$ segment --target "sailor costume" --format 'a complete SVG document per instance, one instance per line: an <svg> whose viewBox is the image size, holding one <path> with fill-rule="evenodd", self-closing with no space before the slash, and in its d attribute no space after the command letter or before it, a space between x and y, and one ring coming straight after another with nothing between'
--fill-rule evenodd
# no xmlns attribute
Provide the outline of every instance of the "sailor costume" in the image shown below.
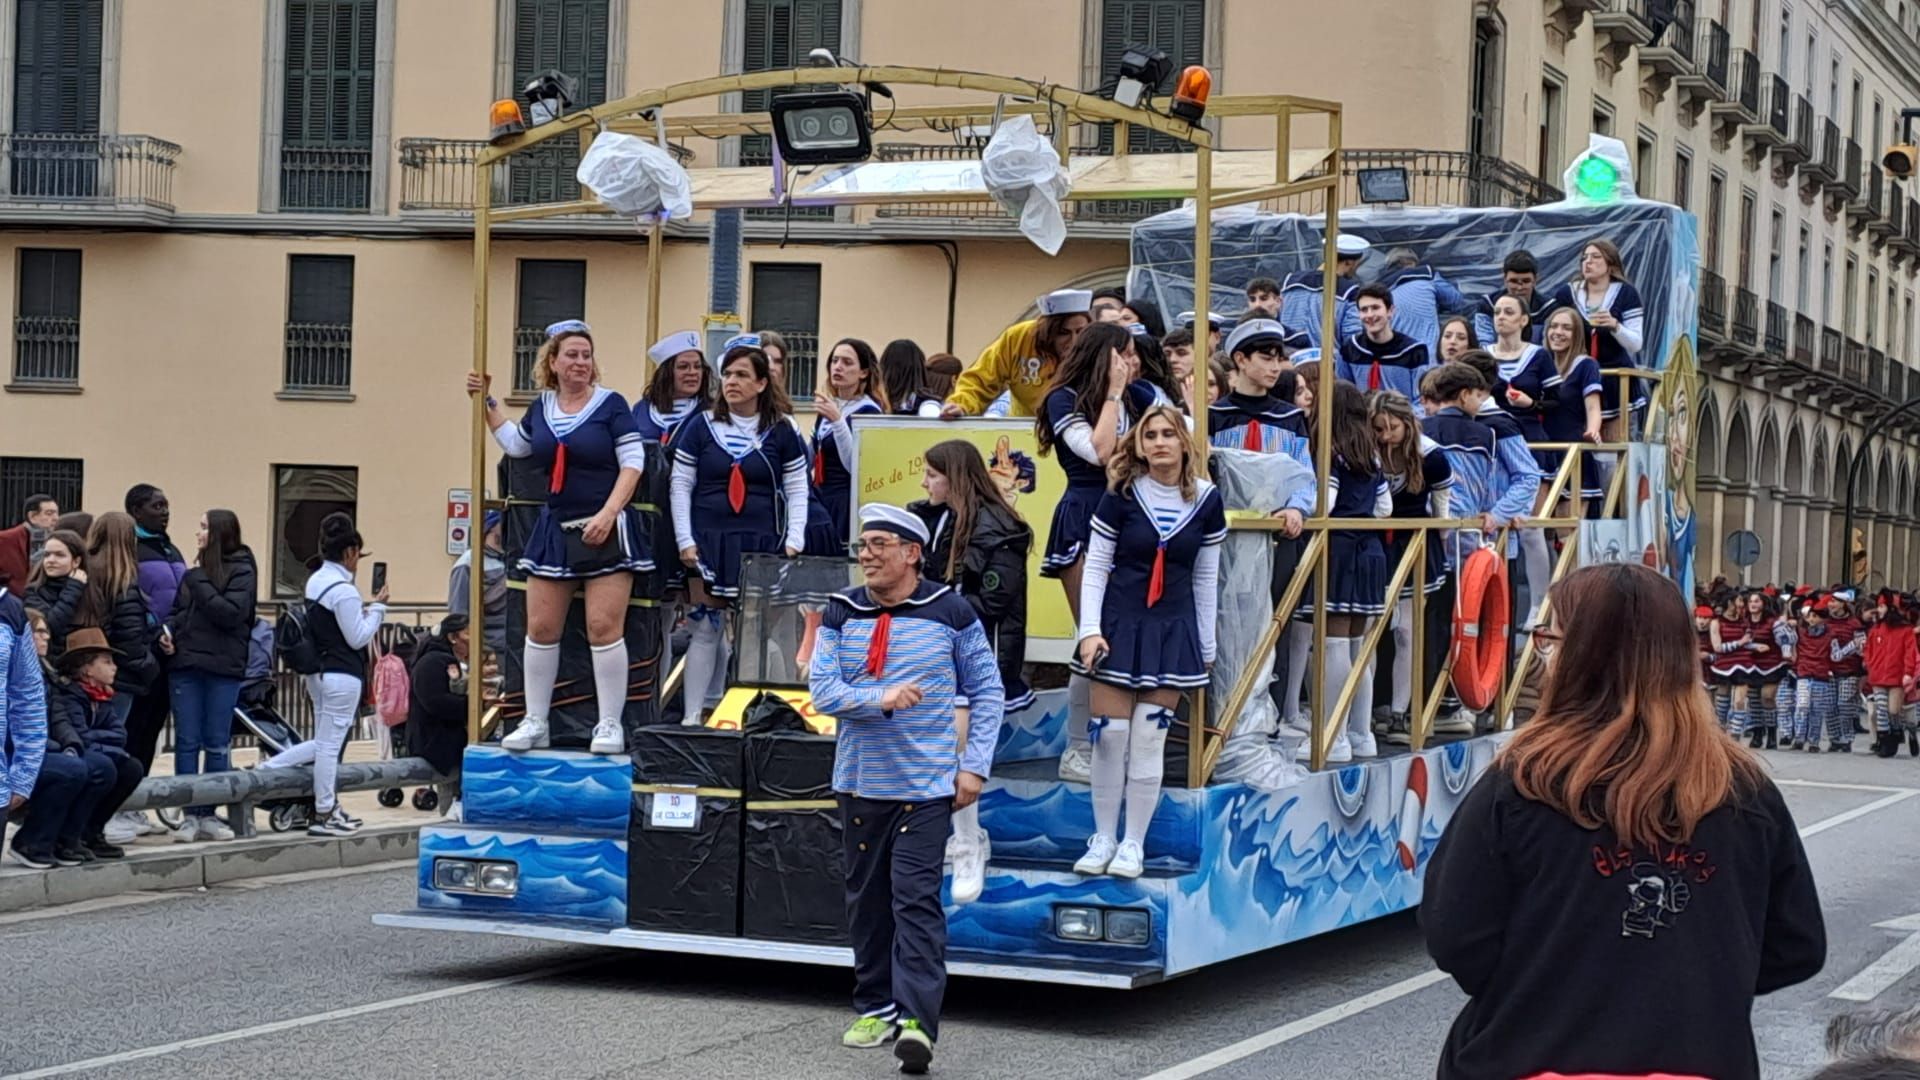
<svg viewBox="0 0 1920 1080"><path fill-rule="evenodd" d="M1220 546L1227 533L1224 503L1216 487L1205 480L1195 481L1194 499L1185 499L1178 488L1141 475L1122 491L1105 493L1095 510L1081 593L1079 640L1097 634L1107 639L1108 655L1090 671L1075 656L1072 669L1099 682L1136 690L1205 687L1215 654Z"/></svg>
<svg viewBox="0 0 1920 1080"><path fill-rule="evenodd" d="M1588 306L1584 282L1563 283L1550 296L1550 307L1568 306L1574 308L1590 326L1585 350L1603 370L1639 368L1638 356L1645 344L1644 304L1640 295L1631 283L1616 280L1610 283L1600 303L1592 308ZM1619 387L1617 381L1608 381L1602 390L1602 418L1611 420L1620 416ZM1647 404L1646 384L1636 379L1632 384L1631 410L1642 410ZM1600 311L1610 312L1618 322L1617 326L1605 329L1591 326L1591 314Z"/></svg>
<svg viewBox="0 0 1920 1080"><path fill-rule="evenodd" d="M573 414L562 412L556 392L544 390L518 422L501 425L494 433L496 442L509 457L533 459L545 466L549 476L549 496L529 535L517 565L531 576L562 580L588 578L618 572L650 572L654 566L649 543L634 507L623 507L607 540L597 547L587 546L584 536L585 523L600 512L615 489L621 469L645 470L645 449L628 403L618 393L597 385L585 405Z"/></svg>
<svg viewBox="0 0 1920 1080"><path fill-rule="evenodd" d="M1578 443L1586 440L1586 396L1597 393L1605 395L1599 365L1589 357L1581 356L1576 359L1563 377L1556 368L1546 388L1547 400L1551 406L1544 411L1544 442ZM1582 499L1598 499L1602 494L1599 463L1593 453L1582 453L1580 463L1579 492ZM1565 455L1565 451L1537 451L1543 471L1550 477L1556 474Z"/></svg>
<svg viewBox="0 0 1920 1080"><path fill-rule="evenodd" d="M803 547L808 499L807 454L796 427L784 417L729 417L722 421L703 411L686 420L674 434L671 502L676 541L681 548L698 547L697 569L711 594L722 597L738 596L742 555L750 553L776 553Z"/></svg>

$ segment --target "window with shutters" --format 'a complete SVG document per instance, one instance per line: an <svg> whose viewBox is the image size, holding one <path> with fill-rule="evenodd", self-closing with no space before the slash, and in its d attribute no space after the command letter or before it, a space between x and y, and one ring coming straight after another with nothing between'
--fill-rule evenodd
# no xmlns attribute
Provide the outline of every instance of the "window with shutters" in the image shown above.
<svg viewBox="0 0 1920 1080"><path fill-rule="evenodd" d="M279 206L282 210L364 211L369 208L375 99L375 61L379 0L287 0Z"/></svg>
<svg viewBox="0 0 1920 1080"><path fill-rule="evenodd" d="M742 73L803 66L811 50L824 47L839 56L842 43L842 0L746 0ZM772 163L773 151L771 136L759 135L741 138L740 163L744 166L768 166ZM743 112L766 112L770 106L772 90L753 90L742 94ZM831 219L834 215L832 208L794 208L791 215L797 219ZM748 210L750 218L786 218L787 210Z"/></svg>
<svg viewBox="0 0 1920 1080"><path fill-rule="evenodd" d="M9 155L12 194L45 198L92 198L99 183L102 31L104 0L15 0L13 110Z"/></svg>
<svg viewBox="0 0 1920 1080"><path fill-rule="evenodd" d="M783 263L756 263L751 266L751 323L755 330L775 330L785 337L789 347L786 370L788 393L798 400L811 400L816 384L816 366L819 344L819 314L821 290L821 267L817 264Z"/></svg>
<svg viewBox="0 0 1920 1080"><path fill-rule="evenodd" d="M516 395L529 395L535 392L532 371L539 350L546 340L545 327L563 320L584 318L587 263L583 260L521 259L518 263L518 290L516 310L515 355L513 390Z"/></svg>
<svg viewBox="0 0 1920 1080"><path fill-rule="evenodd" d="M357 518L357 468L318 465L274 465L272 557L273 597L283 599L300 597L310 571L309 564L319 557L320 524L327 516L340 512Z"/></svg>
<svg viewBox="0 0 1920 1080"><path fill-rule="evenodd" d="M24 248L19 251L12 379L12 387L74 386L78 385L82 251L77 250Z"/></svg>
<svg viewBox="0 0 1920 1080"><path fill-rule="evenodd" d="M1204 63L1205 23L1205 0L1102 0L1100 35L1100 83L1110 84L1117 78L1120 62L1128 44L1147 43L1167 53L1172 73L1156 91L1156 107L1165 108L1175 80L1187 66ZM1131 221L1175 208L1179 200L1136 199L1132 200L1097 200L1078 203L1074 208L1074 219L1094 221ZM1132 153L1182 152L1188 147L1164 135L1135 127L1128 130L1128 150ZM1113 153L1116 128L1104 124L1098 132L1098 152Z"/></svg>
<svg viewBox="0 0 1920 1080"><path fill-rule="evenodd" d="M520 92L534 76L555 69L576 79L580 97L573 105L580 109L605 102L607 90L607 53L610 22L609 0L515 0L511 96L520 99ZM577 140L560 138L513 157L508 164L508 201L518 204L570 201L581 197L574 175L580 158Z"/></svg>
<svg viewBox="0 0 1920 1080"><path fill-rule="evenodd" d="M36 495L50 495L64 511L78 510L83 504L84 462L79 459L19 457L0 457L0 528L11 528L24 520L25 500Z"/></svg>
<svg viewBox="0 0 1920 1080"><path fill-rule="evenodd" d="M350 256L291 255L289 259L289 284L285 339L284 391L336 397L351 389L352 331L353 327L354 259Z"/></svg>

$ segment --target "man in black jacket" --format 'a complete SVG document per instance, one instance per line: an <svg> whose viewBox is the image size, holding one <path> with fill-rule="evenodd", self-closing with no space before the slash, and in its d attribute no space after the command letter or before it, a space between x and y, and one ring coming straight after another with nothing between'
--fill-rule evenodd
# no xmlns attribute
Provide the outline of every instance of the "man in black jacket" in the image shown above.
<svg viewBox="0 0 1920 1080"><path fill-rule="evenodd" d="M410 701L406 735L409 751L427 760L444 780L434 785L442 806L451 809L458 794L461 763L467 741L467 664L471 655L469 617L454 613L443 620L439 631L421 645L410 672Z"/></svg>

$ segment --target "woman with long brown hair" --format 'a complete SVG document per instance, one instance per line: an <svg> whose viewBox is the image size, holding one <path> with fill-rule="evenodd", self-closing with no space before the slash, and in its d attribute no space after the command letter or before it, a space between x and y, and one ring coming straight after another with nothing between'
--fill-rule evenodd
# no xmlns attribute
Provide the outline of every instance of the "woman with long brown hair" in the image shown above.
<svg viewBox="0 0 1920 1080"><path fill-rule="evenodd" d="M1547 316L1543 337L1553 373L1541 396L1544 441L1568 443L1600 442L1602 422L1602 382L1599 366L1583 349L1588 328L1577 311L1569 307L1558 308ZM1603 496L1597 454L1582 452L1578 475L1573 482L1578 495L1573 500L1575 507ZM1565 456L1564 451L1542 451L1537 456L1547 477L1555 476ZM1542 505L1538 512L1545 516L1550 509Z"/></svg>
<svg viewBox="0 0 1920 1080"><path fill-rule="evenodd" d="M175 640L169 683L175 726L175 775L200 773L203 753L206 772L224 771L230 767L229 750L233 715L247 668L252 631L256 616L257 574L254 557L243 541L237 517L230 509L210 509L199 519L197 564L184 576L167 624ZM233 839L232 829L213 815L212 807L192 807L174 838L180 842Z"/></svg>
<svg viewBox="0 0 1920 1080"><path fill-rule="evenodd" d="M148 691L161 670L154 650L171 651L171 641L151 617L138 584L138 554L134 519L127 513L115 511L97 516L88 538L86 557L87 588L77 625L100 627L105 631L110 647L118 653L112 708L115 722L124 725L135 699Z"/></svg>
<svg viewBox="0 0 1920 1080"><path fill-rule="evenodd" d="M1753 998L1810 979L1824 964L1826 944L1819 898L1792 816L1755 758L1721 733L1702 687L1688 608L1669 579L1643 566L1611 563L1579 570L1552 588L1549 620L1533 634L1548 671L1540 706L1461 803L1428 860L1420 918L1430 955L1471 997L1450 1031L1438 1068L1439 1078L1535 1077L1550 1072L1638 1076L1652 1072L1733 1080L1760 1076L1751 1023Z"/></svg>

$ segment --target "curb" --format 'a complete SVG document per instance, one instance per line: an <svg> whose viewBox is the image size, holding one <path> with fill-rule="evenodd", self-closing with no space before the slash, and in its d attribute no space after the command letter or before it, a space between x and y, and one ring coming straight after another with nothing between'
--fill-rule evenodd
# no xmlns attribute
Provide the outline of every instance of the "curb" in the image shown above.
<svg viewBox="0 0 1920 1080"><path fill-rule="evenodd" d="M418 826L399 826L370 826L352 837L328 838L270 836L172 849L134 850L124 859L46 870L15 868L0 873L0 914L144 891L202 888L239 880L306 871L354 867L380 862L414 858Z"/></svg>

